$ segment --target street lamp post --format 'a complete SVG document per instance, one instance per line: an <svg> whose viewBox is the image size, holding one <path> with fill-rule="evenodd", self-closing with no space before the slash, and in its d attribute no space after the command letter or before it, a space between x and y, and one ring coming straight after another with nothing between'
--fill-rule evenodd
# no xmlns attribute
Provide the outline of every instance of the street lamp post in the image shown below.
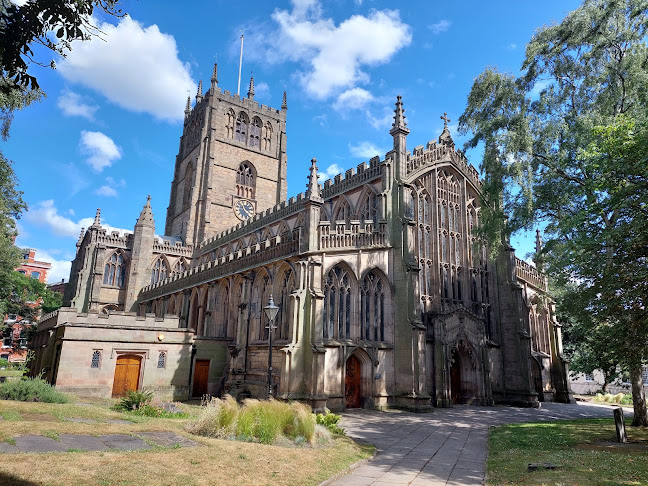
<svg viewBox="0 0 648 486"><path fill-rule="evenodd" d="M269 335L269 347L268 370L268 398L272 398L273 394L272 375L272 331L277 327L273 324L279 310L279 307L275 305L273 299L272 295L270 295L269 304L263 308L265 312L269 322L267 327Z"/></svg>

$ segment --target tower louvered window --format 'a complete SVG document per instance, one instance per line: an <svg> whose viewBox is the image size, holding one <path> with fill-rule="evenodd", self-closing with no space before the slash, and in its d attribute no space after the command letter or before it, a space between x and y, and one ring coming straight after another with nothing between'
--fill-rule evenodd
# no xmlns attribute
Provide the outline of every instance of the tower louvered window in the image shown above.
<svg viewBox="0 0 648 486"><path fill-rule="evenodd" d="M272 149L272 137L273 129L272 131L272 126L269 122L264 125L263 130L263 150L264 150L268 151Z"/></svg>
<svg viewBox="0 0 648 486"><path fill-rule="evenodd" d="M255 174L253 167L248 161L240 164L236 174L236 185L237 195L245 198L254 199L255 195L255 185L256 181Z"/></svg>
<svg viewBox="0 0 648 486"><path fill-rule="evenodd" d="M249 143L250 147L260 148L260 141L261 137L262 123L259 118L255 117L252 121L250 128L250 138Z"/></svg>
<svg viewBox="0 0 648 486"><path fill-rule="evenodd" d="M236 121L235 130L235 140L240 142L247 143L248 128L249 120L245 113L241 112L237 117Z"/></svg>

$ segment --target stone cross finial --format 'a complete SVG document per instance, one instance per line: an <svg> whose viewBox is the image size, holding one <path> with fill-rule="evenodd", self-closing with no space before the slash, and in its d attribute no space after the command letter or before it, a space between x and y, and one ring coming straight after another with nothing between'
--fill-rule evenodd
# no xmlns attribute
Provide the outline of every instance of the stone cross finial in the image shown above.
<svg viewBox="0 0 648 486"><path fill-rule="evenodd" d="M444 121L444 129L447 129L448 127L448 123L452 121L447 117L447 113L444 112L443 116L439 117Z"/></svg>
<svg viewBox="0 0 648 486"><path fill-rule="evenodd" d="M148 196L147 194L147 204L149 204L151 199L150 193Z"/></svg>
<svg viewBox="0 0 648 486"><path fill-rule="evenodd" d="M252 75L250 81L249 85L249 89L247 95L249 99L253 100L254 98L255 93L254 88L254 78Z"/></svg>

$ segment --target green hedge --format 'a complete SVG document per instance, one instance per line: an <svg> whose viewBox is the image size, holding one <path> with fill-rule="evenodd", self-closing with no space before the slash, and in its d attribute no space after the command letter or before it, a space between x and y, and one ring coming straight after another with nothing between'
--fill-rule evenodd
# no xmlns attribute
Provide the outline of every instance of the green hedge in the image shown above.
<svg viewBox="0 0 648 486"><path fill-rule="evenodd" d="M57 390L45 381L39 378L26 378L28 379L6 381L5 383L0 384L0 399L8 400L25 401L52 403L69 403L69 397Z"/></svg>

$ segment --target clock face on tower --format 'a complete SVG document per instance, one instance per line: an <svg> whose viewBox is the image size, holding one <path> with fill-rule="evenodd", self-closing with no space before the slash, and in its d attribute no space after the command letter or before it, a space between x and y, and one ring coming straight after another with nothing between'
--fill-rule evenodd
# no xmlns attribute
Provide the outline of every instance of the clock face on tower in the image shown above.
<svg viewBox="0 0 648 486"><path fill-rule="evenodd" d="M254 204L250 201L245 199L239 199L234 202L233 207L234 213L238 219L244 221L254 216L255 212Z"/></svg>

